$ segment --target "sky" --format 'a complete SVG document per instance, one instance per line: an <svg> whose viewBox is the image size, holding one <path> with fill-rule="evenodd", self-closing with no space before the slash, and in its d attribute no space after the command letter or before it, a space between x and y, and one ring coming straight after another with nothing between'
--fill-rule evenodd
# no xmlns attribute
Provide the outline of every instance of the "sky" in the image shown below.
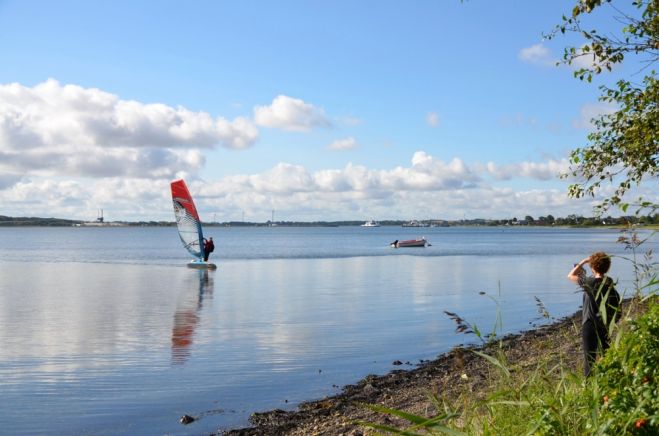
<svg viewBox="0 0 659 436"><path fill-rule="evenodd" d="M570 35L549 40L544 38L574 6L570 0L500 1L471 0L355 1L115 1L111 2L0 0L0 215L51 217L94 220L102 208L106 220L174 220L169 182L185 178L203 220L266 222L275 213L275 221L303 221L494 218L593 215L593 205L611 190L607 187L595 198L569 199L566 188L574 181L557 177L568 170L570 150L586 145L592 117L616 109L598 101L598 86L638 73L637 65L626 63L588 84L573 78L574 67L556 66L565 46L584 43ZM608 8L587 19L603 31L619 28ZM657 201L656 185L640 187L637 192Z"/></svg>

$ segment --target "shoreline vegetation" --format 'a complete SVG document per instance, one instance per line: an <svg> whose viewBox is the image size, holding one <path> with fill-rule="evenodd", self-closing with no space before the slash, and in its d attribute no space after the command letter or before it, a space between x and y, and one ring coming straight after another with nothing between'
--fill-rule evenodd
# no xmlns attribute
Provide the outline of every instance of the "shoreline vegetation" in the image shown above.
<svg viewBox="0 0 659 436"><path fill-rule="evenodd" d="M321 399L302 403L293 411L275 410L253 413L250 418L251 427L224 431L217 434L233 436L272 435L304 435L357 436L373 434L428 434L424 430L435 430L437 434L519 434L526 427L526 432L535 425L532 434L554 434L558 430L567 430L576 435L597 430L571 421L564 424L551 422L552 427L540 427L547 418L547 413L538 416L537 408L550 410L562 402L566 386L576 387L575 397L588 397L588 381L581 376L583 361L581 346L581 310L571 315L534 329L504 336L477 346L458 346L430 361L423 361L411 370L396 370L384 375L370 375L353 385L345 386L339 394ZM624 301L619 331L630 331L630 322L657 305L657 296L642 301L638 296ZM534 404L526 398L510 398L510 394L533 392L539 389L536 385L543 385L554 404ZM575 415L577 420L594 410L561 410L560 414ZM600 412L607 407L608 396L604 396L604 405L596 393L595 408ZM425 426L409 417L431 419ZM497 407L509 409L504 416L494 411ZM635 419L634 424L650 422ZM650 380L655 388L658 380ZM657 359L657 349L651 358ZM575 407L572 403L562 408ZM652 430L649 425L642 430Z"/></svg>
<svg viewBox="0 0 659 436"><path fill-rule="evenodd" d="M472 219L450 220L437 219L419 220L387 220L379 221L380 226L426 227L456 227L471 226L476 227L519 226L542 227L577 227L626 228L632 225L652 229L659 229L659 214L645 216L597 217L587 217L572 215L565 217L542 216L536 219L530 216L519 219L515 217L508 219ZM176 221L84 221L58 218L28 217L12 217L0 215L0 227L127 227L165 227L176 226ZM203 227L331 227L358 226L363 225L364 221L346 220L344 221L319 221L305 222L299 221L249 222L241 221L219 222L205 222Z"/></svg>

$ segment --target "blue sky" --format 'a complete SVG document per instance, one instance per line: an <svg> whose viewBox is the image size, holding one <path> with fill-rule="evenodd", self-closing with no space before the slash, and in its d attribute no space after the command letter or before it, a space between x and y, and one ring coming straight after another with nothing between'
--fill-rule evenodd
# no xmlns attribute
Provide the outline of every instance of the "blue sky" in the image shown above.
<svg viewBox="0 0 659 436"><path fill-rule="evenodd" d="M566 169L569 150L585 143L590 117L612 109L597 102L597 83L587 85L573 78L571 68L553 66L568 43L581 43L569 36L547 41L542 39L572 6L572 1L441 1L218 1L170 2L0 1L0 214L92 218L101 207L109 220L172 219L168 185L174 178L185 177L205 218L266 221L274 208L280 220L507 218L517 216L592 214L592 200L567 199L567 183L555 176ZM636 69L625 64L600 80L606 84ZM590 19L603 29L613 29L607 9Z"/></svg>

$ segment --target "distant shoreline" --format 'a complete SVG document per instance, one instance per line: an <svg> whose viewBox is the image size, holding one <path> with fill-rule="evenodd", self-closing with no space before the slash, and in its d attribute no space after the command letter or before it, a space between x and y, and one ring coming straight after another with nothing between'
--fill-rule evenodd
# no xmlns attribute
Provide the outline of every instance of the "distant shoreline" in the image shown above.
<svg viewBox="0 0 659 436"><path fill-rule="evenodd" d="M524 221L479 219L450 221L444 220L430 220L418 221L420 225L409 225L410 221L404 220L389 220L379 221L379 225L383 227L429 228L444 227L517 227L560 228L596 228L625 229L631 224L644 229L659 230L659 223L642 221L637 217L623 217L605 220L594 218L577 217L571 219L579 222L565 222L565 218L559 218L551 222L540 221L528 222ZM92 227L96 228L137 227L173 227L177 225L174 221L123 221L91 222L57 218L27 217L9 217L0 215L0 227ZM302 222L289 221L273 222L218 222L204 223L204 227L348 227L361 226L364 221L349 220L347 221L324 221Z"/></svg>

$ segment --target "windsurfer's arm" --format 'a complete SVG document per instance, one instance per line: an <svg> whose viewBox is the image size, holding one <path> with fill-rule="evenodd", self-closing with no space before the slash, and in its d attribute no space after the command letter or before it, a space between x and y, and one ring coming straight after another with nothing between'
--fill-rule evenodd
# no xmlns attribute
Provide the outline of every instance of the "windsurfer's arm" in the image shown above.
<svg viewBox="0 0 659 436"><path fill-rule="evenodd" d="M582 266L589 263L589 257L584 259L574 266L567 276L568 279L576 283L578 283L582 277L585 273L585 271Z"/></svg>

